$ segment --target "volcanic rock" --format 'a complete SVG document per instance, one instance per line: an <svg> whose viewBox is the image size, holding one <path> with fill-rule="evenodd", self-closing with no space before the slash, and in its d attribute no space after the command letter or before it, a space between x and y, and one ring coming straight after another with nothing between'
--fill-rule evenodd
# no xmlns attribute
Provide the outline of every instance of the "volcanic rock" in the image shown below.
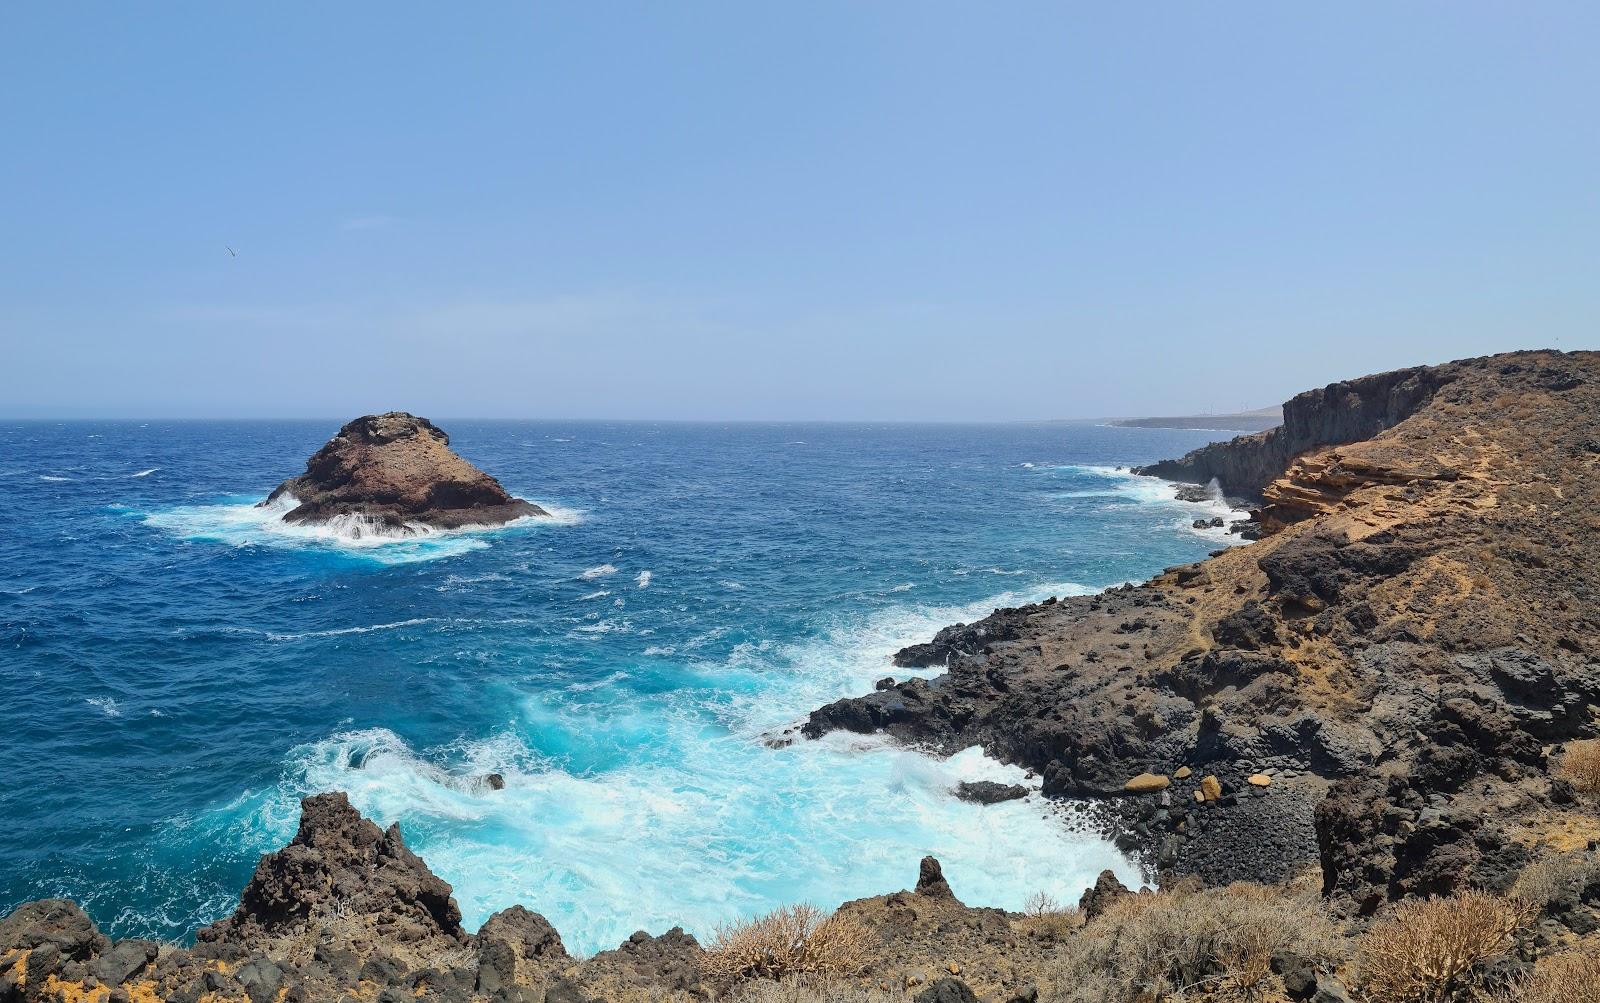
<svg viewBox="0 0 1600 1003"><path fill-rule="evenodd" d="M499 482L450 450L448 436L429 421L400 411L362 417L351 421L309 459L305 472L278 485L261 505L269 505L285 498L298 503L282 517L289 523L317 523L348 519L353 530L374 529L395 533L499 525L524 517L549 515L543 508L508 494Z"/></svg>
<svg viewBox="0 0 1600 1003"><path fill-rule="evenodd" d="M1005 784L992 781L965 781L958 784L955 795L962 800L980 804L989 805L1024 798L1029 794L1028 788L1021 785Z"/></svg>
<svg viewBox="0 0 1600 1003"><path fill-rule="evenodd" d="M1140 471L1255 496L1261 504L1250 526L1261 539L1167 571L1143 585L1004 610L901 651L897 664L942 667L943 674L820 707L802 728L809 738L837 729L878 733L947 754L978 744L997 759L1041 772L1046 797L1102 799L1121 796L1125 781L1159 763L1189 763L1194 776L1177 778L1167 807L1148 797L1111 810L1113 829L1166 871L1220 881L1288 874L1320 860L1330 896L1339 908L1368 913L1389 900L1499 882L1519 846L1550 825L1551 806L1571 799L1545 750L1599 732L1591 707L1600 704L1600 523L1600 456L1587 446L1600 439L1600 352L1507 354L1364 377L1300 395L1286 404L1283 427L1208 447ZM1448 810L1395 807L1405 791L1451 798ZM1522 834L1523 843L1502 838L1486 817Z"/></svg>

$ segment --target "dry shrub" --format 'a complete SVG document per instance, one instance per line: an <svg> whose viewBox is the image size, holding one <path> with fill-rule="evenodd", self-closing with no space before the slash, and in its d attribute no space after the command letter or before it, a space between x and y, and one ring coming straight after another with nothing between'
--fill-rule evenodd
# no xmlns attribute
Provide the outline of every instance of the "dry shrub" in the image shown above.
<svg viewBox="0 0 1600 1003"><path fill-rule="evenodd" d="M1558 765L1558 774L1568 780L1579 793L1591 797L1600 796L1600 740L1590 740L1569 743Z"/></svg>
<svg viewBox="0 0 1600 1003"><path fill-rule="evenodd" d="M1372 927L1361 943L1362 986L1376 1003L1426 1003L1443 1000L1459 978L1479 962L1510 949L1513 935L1529 914L1527 905L1485 893L1469 891L1451 897L1400 903L1390 918Z"/></svg>
<svg viewBox="0 0 1600 1003"><path fill-rule="evenodd" d="M908 1003L912 998L912 993L901 989L881 990L875 987L838 984L817 987L795 977L777 982L763 980L743 985L730 999L730 1003Z"/></svg>
<svg viewBox="0 0 1600 1003"><path fill-rule="evenodd" d="M701 964L702 974L710 984L726 987L752 979L793 979L812 984L823 984L858 974L867 966L879 938L853 917L825 914L814 905L804 904L782 907L762 917L743 920L720 927L706 948Z"/></svg>
<svg viewBox="0 0 1600 1003"><path fill-rule="evenodd" d="M1122 1003L1215 991L1238 1000L1257 1001L1278 991L1270 960L1278 951L1292 951L1322 968L1335 966L1346 954L1343 939L1314 896L1240 882L1225 888L1132 895L1119 899L1063 946L1061 967L1052 980L1069 1003Z"/></svg>
<svg viewBox="0 0 1600 1003"><path fill-rule="evenodd" d="M1510 1003L1600 1003L1600 954L1568 953L1551 956L1541 960L1533 972L1520 978L1510 988L1503 998Z"/></svg>
<svg viewBox="0 0 1600 1003"><path fill-rule="evenodd" d="M1518 876L1509 893L1510 897L1535 911L1543 911L1562 903L1575 904L1588 886L1600 880L1600 855L1581 851L1545 855L1526 866Z"/></svg>
<svg viewBox="0 0 1600 1003"><path fill-rule="evenodd" d="M1064 938L1081 922L1078 909L1064 905L1052 896L1042 891L1031 896L1023 906L1021 928L1030 935L1048 940L1058 940Z"/></svg>

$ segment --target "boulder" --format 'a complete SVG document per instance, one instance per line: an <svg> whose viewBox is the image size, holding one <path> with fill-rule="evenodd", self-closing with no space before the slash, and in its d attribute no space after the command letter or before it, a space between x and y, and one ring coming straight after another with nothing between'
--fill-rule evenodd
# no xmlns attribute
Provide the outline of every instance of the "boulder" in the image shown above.
<svg viewBox="0 0 1600 1003"><path fill-rule="evenodd" d="M1024 798L1029 794L1029 789L1021 785L1005 784L989 781L965 781L958 784L955 795L962 800L987 805Z"/></svg>
<svg viewBox="0 0 1600 1003"><path fill-rule="evenodd" d="M939 860L932 856L925 856L921 861L919 867L919 875L915 890L917 894L929 897L955 899L954 893L944 878Z"/></svg>
<svg viewBox="0 0 1600 1003"><path fill-rule="evenodd" d="M1146 772L1132 777L1124 783L1123 788L1126 792L1136 794L1153 793L1165 790L1170 784L1170 778L1164 775L1155 774Z"/></svg>

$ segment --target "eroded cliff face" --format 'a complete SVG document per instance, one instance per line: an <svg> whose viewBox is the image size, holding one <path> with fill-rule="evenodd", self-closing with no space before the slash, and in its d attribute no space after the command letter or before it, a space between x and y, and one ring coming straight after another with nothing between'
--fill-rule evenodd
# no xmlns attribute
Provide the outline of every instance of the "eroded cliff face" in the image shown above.
<svg viewBox="0 0 1600 1003"><path fill-rule="evenodd" d="M1297 395L1283 405L1283 423L1276 428L1201 447L1180 458L1137 468L1135 472L1165 479L1204 484L1215 478L1230 496L1256 497L1283 474L1292 458L1316 449L1369 439L1405 420L1428 402L1437 391L1457 378L1462 362L1438 366L1403 369L1337 383Z"/></svg>
<svg viewBox="0 0 1600 1003"><path fill-rule="evenodd" d="M903 740L951 752L974 743L1042 773L1048 793L1111 800L1161 871L1217 880L1284 877L1305 865L1322 865L1329 894L1345 908L1368 913L1389 899L1496 882L1509 875L1543 831L1571 820L1547 769L1552 745L1594 734L1600 677L1600 354L1534 351L1353 380L1294 398L1279 434L1234 440L1149 469L1261 488L1264 539L1164 573L1146 585L999 612L900 653L901 664L945 665L945 674L831 704L812 713L804 731L885 731ZM1126 786L1146 772L1166 782L1134 796Z"/></svg>
<svg viewBox="0 0 1600 1003"><path fill-rule="evenodd" d="M362 417L351 421L309 459L305 473L280 483L262 504L267 505L287 496L299 504L283 516L289 522L328 522L338 519L356 520L353 530L367 525L393 532L498 525L523 517L547 515L540 507L512 496L493 478L451 451L447 434L427 420L400 411Z"/></svg>

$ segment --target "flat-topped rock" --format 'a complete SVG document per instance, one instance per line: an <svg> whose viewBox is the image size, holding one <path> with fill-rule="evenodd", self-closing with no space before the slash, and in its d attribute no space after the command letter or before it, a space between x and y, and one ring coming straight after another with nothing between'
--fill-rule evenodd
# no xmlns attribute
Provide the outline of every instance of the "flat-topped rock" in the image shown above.
<svg viewBox="0 0 1600 1003"><path fill-rule="evenodd" d="M392 532L500 525L524 517L549 515L537 505L511 496L495 479L450 450L448 434L427 420L402 411L361 417L351 421L309 459L305 473L280 483L262 504L269 505L287 498L299 503L283 515L285 521L296 523L326 523L349 519L358 532L364 523Z"/></svg>

